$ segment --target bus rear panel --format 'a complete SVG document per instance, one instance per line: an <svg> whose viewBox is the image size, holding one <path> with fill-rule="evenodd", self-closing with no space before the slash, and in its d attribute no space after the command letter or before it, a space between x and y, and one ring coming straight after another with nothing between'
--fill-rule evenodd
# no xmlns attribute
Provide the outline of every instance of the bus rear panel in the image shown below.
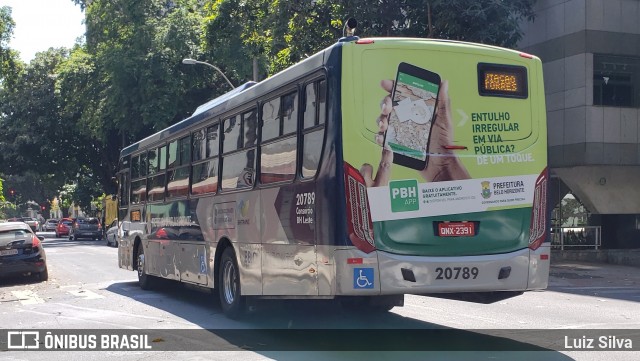
<svg viewBox="0 0 640 361"><path fill-rule="evenodd" d="M534 56L495 47L457 42L408 39L364 39L344 45L342 63L342 114L345 191L349 236L356 249L345 250L336 255L337 274L341 277L339 293L356 295L412 293L521 291L547 288L550 250L546 238L548 225L546 203L547 169L546 119L541 61Z"/></svg>

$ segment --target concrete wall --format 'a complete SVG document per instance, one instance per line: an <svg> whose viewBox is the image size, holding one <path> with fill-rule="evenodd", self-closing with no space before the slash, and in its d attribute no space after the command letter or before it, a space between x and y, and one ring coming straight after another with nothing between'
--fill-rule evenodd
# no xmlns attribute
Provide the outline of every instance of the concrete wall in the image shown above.
<svg viewBox="0 0 640 361"><path fill-rule="evenodd" d="M636 249L632 250L587 250L579 251L575 250L567 251L557 251L555 250L551 252L551 260L577 261L605 263L640 267L640 250Z"/></svg>
<svg viewBox="0 0 640 361"><path fill-rule="evenodd" d="M640 214L640 191L637 186L640 182L640 112L639 108L594 106L593 99L594 54L604 54L640 57L640 0L538 0L535 5L536 17L535 22L523 24L522 28L525 35L519 44L519 48L540 57L543 62L547 112L549 165L552 173L566 183L592 213L609 214ZM601 185L599 180L604 177L608 179L607 185Z"/></svg>

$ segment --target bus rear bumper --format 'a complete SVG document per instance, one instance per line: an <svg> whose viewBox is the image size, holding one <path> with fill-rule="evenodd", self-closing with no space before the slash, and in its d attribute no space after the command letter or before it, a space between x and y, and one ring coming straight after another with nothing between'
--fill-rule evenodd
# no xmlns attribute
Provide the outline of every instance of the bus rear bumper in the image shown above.
<svg viewBox="0 0 640 361"><path fill-rule="evenodd" d="M549 270L549 248L546 244L534 252L527 248L506 254L457 257L441 257L407 256L378 251L367 255L362 264L337 263L353 269L338 273L347 276L339 283L338 294L412 294L503 291L522 291L546 288Z"/></svg>
<svg viewBox="0 0 640 361"><path fill-rule="evenodd" d="M521 291L546 288L546 280L549 274L548 269L549 263L548 258L542 262L537 254L527 248L515 252L503 254L466 257L424 257L402 256L382 252L378 253L380 268L380 289L382 294L390 294L402 292L407 293L485 292L490 291ZM531 277L537 281L532 285ZM546 263L546 272L543 270Z"/></svg>

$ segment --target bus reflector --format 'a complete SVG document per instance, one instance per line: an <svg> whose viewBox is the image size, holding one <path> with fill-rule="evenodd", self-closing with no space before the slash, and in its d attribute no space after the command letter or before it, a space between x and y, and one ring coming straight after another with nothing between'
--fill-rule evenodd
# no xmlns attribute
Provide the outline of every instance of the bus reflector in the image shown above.
<svg viewBox="0 0 640 361"><path fill-rule="evenodd" d="M548 183L547 168L545 168L536 181L531 218L530 231L529 248L532 250L537 250L545 240L547 232L547 185Z"/></svg>
<svg viewBox="0 0 640 361"><path fill-rule="evenodd" d="M155 233L155 239L169 239L168 234L164 228L159 228Z"/></svg>
<svg viewBox="0 0 640 361"><path fill-rule="evenodd" d="M363 264L363 258L348 258L347 260L347 264Z"/></svg>
<svg viewBox="0 0 640 361"><path fill-rule="evenodd" d="M549 255L547 254L541 254L540 257L541 260L547 260L549 259Z"/></svg>
<svg viewBox="0 0 640 361"><path fill-rule="evenodd" d="M347 162L344 162L345 178L346 203L347 215L347 222L349 237L354 246L365 253L369 253L375 250L373 228L370 213L366 185L364 179L358 170L349 165Z"/></svg>

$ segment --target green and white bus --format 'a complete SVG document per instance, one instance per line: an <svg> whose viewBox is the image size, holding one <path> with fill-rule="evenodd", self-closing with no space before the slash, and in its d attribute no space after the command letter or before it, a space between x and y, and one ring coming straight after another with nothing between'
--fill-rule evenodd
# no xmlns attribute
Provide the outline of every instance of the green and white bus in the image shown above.
<svg viewBox="0 0 640 361"><path fill-rule="evenodd" d="M428 39L347 37L326 49L259 83L248 83L199 107L192 116L121 150L119 178L119 267L137 271L140 287L149 289L161 277L217 290L226 316L238 317L250 298L338 299L351 306L387 309L404 304L404 294L417 294L473 292L510 295L547 287L549 269L546 118L541 60L534 56L494 46Z"/></svg>

